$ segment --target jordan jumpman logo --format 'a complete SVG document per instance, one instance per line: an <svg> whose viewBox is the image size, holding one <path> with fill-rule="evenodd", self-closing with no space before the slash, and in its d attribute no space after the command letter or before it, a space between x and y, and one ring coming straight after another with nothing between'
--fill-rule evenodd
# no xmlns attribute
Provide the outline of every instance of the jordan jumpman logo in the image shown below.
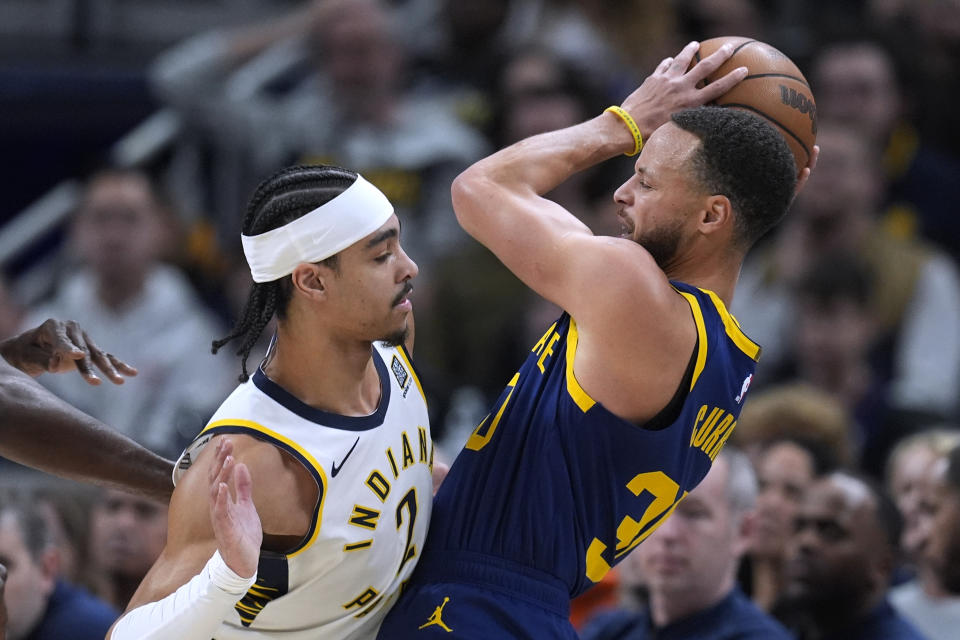
<svg viewBox="0 0 960 640"><path fill-rule="evenodd" d="M433 625L439 625L447 632L453 632L442 620L442 611L444 607L450 599L449 597L445 597L442 604L436 608L433 614L429 617L428 621L419 627L420 630Z"/></svg>

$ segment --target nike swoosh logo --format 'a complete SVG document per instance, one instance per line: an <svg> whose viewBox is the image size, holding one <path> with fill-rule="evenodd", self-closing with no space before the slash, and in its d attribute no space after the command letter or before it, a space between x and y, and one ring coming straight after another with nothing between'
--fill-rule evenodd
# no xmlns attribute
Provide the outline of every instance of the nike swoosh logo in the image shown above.
<svg viewBox="0 0 960 640"><path fill-rule="evenodd" d="M354 450L356 446L359 441L359 436L356 440L351 448L341 461L339 465L335 461L332 463L331 474L332 477L336 477L340 470L342 469L343 465L350 456Z"/></svg>

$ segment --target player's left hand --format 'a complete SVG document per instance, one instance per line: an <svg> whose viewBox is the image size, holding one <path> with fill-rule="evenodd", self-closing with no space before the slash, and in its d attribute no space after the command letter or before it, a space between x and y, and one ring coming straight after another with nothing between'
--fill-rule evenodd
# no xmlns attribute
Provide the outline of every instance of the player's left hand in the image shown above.
<svg viewBox="0 0 960 640"><path fill-rule="evenodd" d="M794 193L794 197L802 190L805 185L817 163L820 151L819 145L814 145L813 152L810 157L809 163L806 167L802 169L798 177L796 188Z"/></svg>
<svg viewBox="0 0 960 640"><path fill-rule="evenodd" d="M241 577L251 577L257 572L262 539L262 525L252 498L252 481L250 473L245 464L236 462L232 454L232 444L228 438L219 438L216 450L216 459L211 467L209 478L210 484L209 500L211 521L221 556L229 568Z"/></svg>
<svg viewBox="0 0 960 640"><path fill-rule="evenodd" d="M77 370L90 385L99 385L102 381L93 368L99 369L113 384L122 384L126 376L136 376L137 370L113 355L102 351L76 322L48 319L39 326L0 343L0 354L12 365L31 376L37 376L45 372L56 373Z"/></svg>

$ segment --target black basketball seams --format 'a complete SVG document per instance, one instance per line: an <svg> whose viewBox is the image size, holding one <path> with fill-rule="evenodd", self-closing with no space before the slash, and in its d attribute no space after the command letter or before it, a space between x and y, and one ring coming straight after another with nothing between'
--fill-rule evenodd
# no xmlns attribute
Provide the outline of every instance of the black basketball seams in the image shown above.
<svg viewBox="0 0 960 640"><path fill-rule="evenodd" d="M746 76L741 82L744 82L752 79L767 78L771 77L789 79L798 82L809 89L809 85L803 78L788 74L778 73L765 73L763 74L754 74Z"/></svg>

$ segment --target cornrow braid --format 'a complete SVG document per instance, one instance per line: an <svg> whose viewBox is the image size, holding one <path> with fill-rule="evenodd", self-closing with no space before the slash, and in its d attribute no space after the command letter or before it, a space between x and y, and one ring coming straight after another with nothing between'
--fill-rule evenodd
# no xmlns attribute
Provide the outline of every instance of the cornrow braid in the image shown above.
<svg viewBox="0 0 960 640"><path fill-rule="evenodd" d="M319 165L315 166L292 166L282 170L260 183L249 202L242 226L244 235L257 235L283 226L331 200L349 187L358 178L355 172L335 166ZM212 351L215 355L221 347L236 339L240 340L236 354L242 357L240 382L248 381L247 360L263 331L274 315L281 319L285 318L293 290L292 279L286 276L277 280L253 284L246 303L234 328L228 335L212 342ZM333 268L337 267L337 256L335 255L321 262Z"/></svg>

